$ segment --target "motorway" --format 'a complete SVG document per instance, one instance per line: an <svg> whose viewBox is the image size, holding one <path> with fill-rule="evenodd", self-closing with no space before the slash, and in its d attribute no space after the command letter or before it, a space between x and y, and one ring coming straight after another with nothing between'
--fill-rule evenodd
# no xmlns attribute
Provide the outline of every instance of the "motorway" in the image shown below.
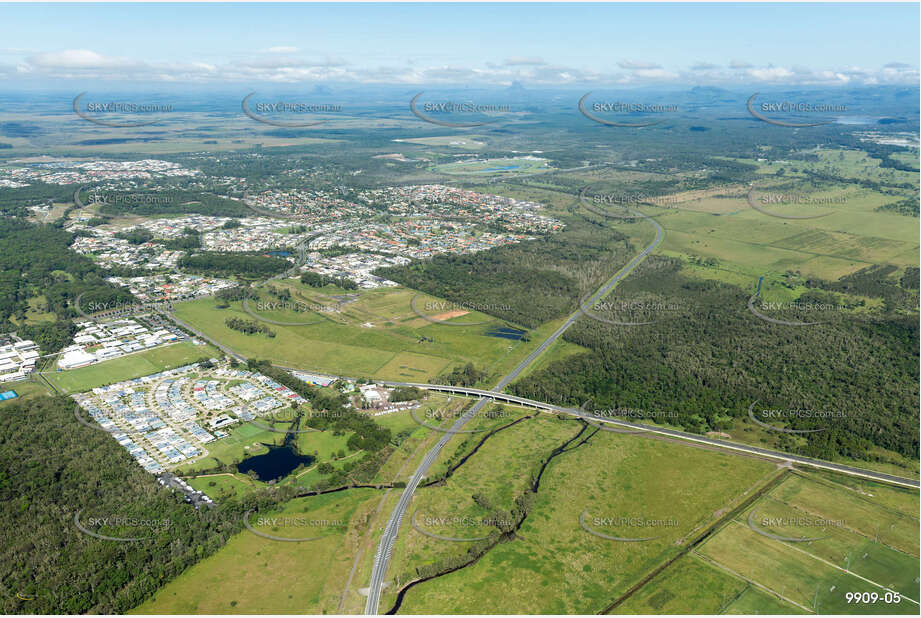
<svg viewBox="0 0 921 618"><path fill-rule="evenodd" d="M776 451L707 437L685 432L649 425L596 416L578 409L564 407L503 393L500 389L490 390L476 389L458 386L375 380L379 383L388 386L412 386L422 389L459 395L480 397L479 405L491 400L553 412L579 416L592 421L611 424L705 444L725 449L762 456L785 462L794 463L811 467L830 470L845 474L917 489L920 481L860 468L800 456L780 451ZM245 363L246 359L228 348L209 338L205 334L177 319L173 314L167 314L172 320L219 348L227 354ZM328 377L349 379L344 376L333 376ZM446 436L454 435L446 432Z"/></svg>
<svg viewBox="0 0 921 618"><path fill-rule="evenodd" d="M427 453L407 484L385 528L375 555L365 610L365 614L377 614L380 596L395 541L404 517L415 490L450 438L483 408L492 397L485 394L463 415L453 424L449 433L445 433L435 446ZM652 243L612 277L582 305L552 334L497 384L496 391L502 391L583 315L583 307L597 302L603 298L659 245L663 237L663 230L655 220L637 211L630 211L652 223L656 230L656 236Z"/></svg>
<svg viewBox="0 0 921 618"><path fill-rule="evenodd" d="M579 318L585 308L604 298L618 282L628 275L662 241L663 231L656 221L642 215L656 227L656 236L653 242L607 282L569 317L565 323L499 382L494 391L444 385L382 381L377 382L391 386L413 386L423 389L479 398L472 408L459 418L424 458L408 482L386 526L375 556L365 614L378 614L379 599L395 541L414 492L451 437L481 410L491 400L540 409L549 412L573 415L598 423L604 423L630 429L639 430L736 452L768 458L781 462L828 470L853 476L915 489L920 488L918 480L810 458L779 451L722 440L676 430L593 415L583 410L564 407L507 394L502 391L529 366ZM244 357L212 339L170 313L168 317L199 337L213 344L227 354L245 363Z"/></svg>
<svg viewBox="0 0 921 618"><path fill-rule="evenodd" d="M511 395L503 392L444 385L382 381L376 382L388 386L411 386L428 390L458 395L481 397L480 402L485 399L534 408L550 412L577 416L598 423L606 423L629 429L634 429L717 447L738 452L765 457L784 462L833 471L845 474L915 489L919 489L919 480L906 478L869 470L806 457L779 451L711 438L696 434L640 423L631 422L592 414L581 409L569 408Z"/></svg>

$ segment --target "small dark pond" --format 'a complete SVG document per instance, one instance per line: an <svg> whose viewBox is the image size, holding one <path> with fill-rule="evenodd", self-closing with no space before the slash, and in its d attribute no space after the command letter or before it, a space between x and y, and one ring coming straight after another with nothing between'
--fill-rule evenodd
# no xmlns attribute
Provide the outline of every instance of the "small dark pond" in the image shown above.
<svg viewBox="0 0 921 618"><path fill-rule="evenodd" d="M497 337L515 340L521 340L526 338L527 331L508 327L497 327L486 332L487 336Z"/></svg>
<svg viewBox="0 0 921 618"><path fill-rule="evenodd" d="M255 471L258 479L265 482L282 478L297 468L300 464L309 465L316 459L309 455L300 455L290 446L269 446L270 452L246 458L237 465L238 471L245 474L251 470Z"/></svg>

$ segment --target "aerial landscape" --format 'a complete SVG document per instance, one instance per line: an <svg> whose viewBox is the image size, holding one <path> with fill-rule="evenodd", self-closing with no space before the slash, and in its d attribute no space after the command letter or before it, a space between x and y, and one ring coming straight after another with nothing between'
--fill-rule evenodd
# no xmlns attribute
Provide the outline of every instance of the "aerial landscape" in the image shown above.
<svg viewBox="0 0 921 618"><path fill-rule="evenodd" d="M11 3L0 6L0 553L0 605L5 615L269 615L920 614L921 593L919 363L921 8L918 3L178 3Z"/></svg>

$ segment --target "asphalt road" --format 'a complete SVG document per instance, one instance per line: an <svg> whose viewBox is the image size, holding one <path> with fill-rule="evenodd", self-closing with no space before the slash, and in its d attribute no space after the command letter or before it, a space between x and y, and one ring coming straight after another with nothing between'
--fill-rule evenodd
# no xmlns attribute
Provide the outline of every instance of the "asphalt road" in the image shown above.
<svg viewBox="0 0 921 618"><path fill-rule="evenodd" d="M451 432L459 430L491 400L507 402L558 413L574 415L599 423L605 423L704 444L723 449L761 456L780 461L833 471L849 475L911 488L919 488L917 480L757 447L725 441L671 429L597 416L578 409L568 408L507 394L502 391L529 366L579 318L583 310L602 299L659 245L663 236L663 229L655 220L635 212L650 222L656 229L655 240L598 290L549 337L497 384L495 391L429 384L394 382L378 382L395 386L415 386L420 388L463 395L481 397L472 407L452 425ZM365 614L377 614L382 587L392 553L393 547L412 496L428 470L438 457L453 433L447 432L425 456L410 479L387 523L375 556ZM170 314L170 318L233 357L245 362L245 358L206 336L199 331Z"/></svg>
<svg viewBox="0 0 921 618"><path fill-rule="evenodd" d="M448 440L484 407L489 400L488 396L482 398L453 424L450 433L445 433L435 446L427 453L407 484L386 526L374 558L368 596L364 614L377 614L380 596L395 541L414 492L430 467L438 457ZM652 223L656 230L656 236L653 242L610 279L597 291L552 334L497 384L496 391L502 391L567 330L582 315L584 306L593 304L606 296L616 284L630 273L662 240L663 230L655 220L637 211L629 211Z"/></svg>
<svg viewBox="0 0 921 618"><path fill-rule="evenodd" d="M424 389L461 395L476 396L493 400L535 408L551 412L569 414L599 423L606 423L625 428L640 430L705 444L729 450L763 456L777 460L818 468L831 470L849 475L911 488L919 488L919 480L902 477L855 467L806 457L784 452L706 437L696 434L640 423L636 423L592 414L579 409L569 408L511 395L503 392L444 385L382 381L377 382L390 386L413 386Z"/></svg>
<svg viewBox="0 0 921 618"><path fill-rule="evenodd" d="M826 469L850 475L912 488L920 488L917 480L800 456L788 453L714 439L699 435L665 428L596 416L577 409L563 407L504 393L498 388L492 391L444 385L387 381L377 381L383 384L393 386L413 386L424 389L455 394L482 397L476 404L478 412L489 399L555 412L575 415L598 422L612 424L628 428L639 429L682 439L703 443L730 450L740 451L817 468ZM170 318L242 362L247 360L221 344L209 339L203 334L169 314ZM468 419L460 418L452 429L461 427ZM471 417L476 414L472 408L468 413Z"/></svg>

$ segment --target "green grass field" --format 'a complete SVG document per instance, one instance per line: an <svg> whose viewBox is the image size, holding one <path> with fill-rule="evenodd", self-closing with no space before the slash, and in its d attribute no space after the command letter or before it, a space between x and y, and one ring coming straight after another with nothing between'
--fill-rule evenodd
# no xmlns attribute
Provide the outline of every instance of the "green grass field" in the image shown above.
<svg viewBox="0 0 921 618"><path fill-rule="evenodd" d="M17 398L0 401L0 409L6 406L19 402L26 402L37 397L50 396L50 391L44 384L30 380L25 380L21 381L9 382L0 383L0 392L11 390L15 391L18 396Z"/></svg>
<svg viewBox="0 0 921 618"><path fill-rule="evenodd" d="M315 541L285 542L260 537L245 529L235 535L215 554L201 561L158 590L153 597L131 612L135 614L235 614L273 613L278 614L335 613L361 538L366 533L365 518L380 496L379 490L353 489L343 492L293 500L277 513L254 513L249 520L256 529L267 534L287 538L321 538ZM287 517L288 523L259 525L260 518Z"/></svg>
<svg viewBox="0 0 921 618"><path fill-rule="evenodd" d="M458 613L482 612L484 599L489 599L490 613L591 613L600 611L659 564L678 553L679 547L774 470L772 465L760 461L716 453L668 442L599 431L589 442L554 459L544 473L535 504L514 540L496 546L474 565L414 587L406 596L400 613L431 613L448 606ZM580 526L580 514L587 510L591 517L640 517L646 520L675 520L677 525L657 528L651 542L623 543L595 537ZM499 441L491 449L488 442L470 461L482 458L487 474L458 483L459 491L468 494L491 487L490 478L508 467L517 484L524 480L513 454L521 458L531 442L509 434L503 438L519 445L519 451ZM530 421L530 437L540 423L556 427L538 445L544 447L555 439L574 435L579 425L572 421L557 421L553 417ZM401 563L403 573L419 560L399 563L399 549L395 551L393 567ZM531 464L547 456L543 448L532 448ZM387 590L381 606L389 608L395 596ZM619 536L647 536L634 529Z"/></svg>
<svg viewBox="0 0 921 618"><path fill-rule="evenodd" d="M46 373L45 377L61 390L67 393L84 392L96 387L155 373L194 362L203 357L210 358L221 355L212 345L195 345L189 340L129 355L81 368L67 371Z"/></svg>
<svg viewBox="0 0 921 618"><path fill-rule="evenodd" d="M865 153L850 151L819 151L820 162L797 162L793 165L761 165L763 177L756 184L755 196L778 194L805 196L816 200L835 199L833 204L770 204L762 207L777 214L790 215L831 213L824 217L802 220L772 217L753 209L747 201L748 187L740 185L719 190L691 191L668 196L668 204L641 207L643 211L657 217L667 232L660 250L663 254L686 258L693 256L718 259L718 265L702 270L698 275L728 281L734 276L754 280L763 275L770 279L791 270L810 276L835 279L875 263L891 263L901 266L917 265L918 240L916 220L893 212L875 212L878 207L904 199L913 199L916 193L901 187L875 189L860 186L850 179L870 178L883 183L918 183L917 175L890 169L880 170L878 160L868 158ZM802 171L809 169L842 177L842 181L815 187ZM616 176L611 172L591 176L596 181L611 182ZM780 166L788 172L781 177L775 176Z"/></svg>
<svg viewBox="0 0 921 618"><path fill-rule="evenodd" d="M916 492L885 487L886 501L876 499L873 487L865 485L860 492L821 477L792 475L733 520L695 551L711 565L737 577L752 581L806 610L821 613L879 613L918 614L919 545ZM849 604L844 595L848 592L876 592L882 598L887 589L902 594L901 603ZM770 538L750 526L779 537L810 540L794 542ZM893 492L904 494L900 500L894 500Z"/></svg>
<svg viewBox="0 0 921 618"><path fill-rule="evenodd" d="M230 428L227 437L205 445L208 455L194 462L182 465L175 469L177 474L194 474L202 471L214 469L219 463L229 465L236 463L249 456L265 453L268 449L263 444L280 444L283 440L284 434L265 430L250 423L244 423ZM261 423L268 425L267 421L260 419Z"/></svg>
<svg viewBox="0 0 921 618"><path fill-rule="evenodd" d="M546 160L537 158L531 159L519 157L501 158L471 161L462 161L442 164L434 166L432 171L453 175L467 176L472 175L487 175L492 174L513 175L546 171L550 171Z"/></svg>
<svg viewBox="0 0 921 618"><path fill-rule="evenodd" d="M635 614L755 614L797 614L805 612L793 605L785 602L743 581L713 567L697 556L689 555L680 558L661 575L617 607L611 613L620 615Z"/></svg>
<svg viewBox="0 0 921 618"><path fill-rule="evenodd" d="M221 473L209 475L185 479L195 489L203 492L214 500L219 503L224 499L241 496L257 489L258 483L240 474Z"/></svg>
<svg viewBox="0 0 921 618"><path fill-rule="evenodd" d="M529 342L515 341L485 335L489 326L503 323L498 319L476 312L453 318L443 318L454 324L471 324L467 326L452 326L429 322L412 311L411 302L417 293L404 287L360 292L360 298L333 313L308 314L291 311L259 312L260 316L282 322L322 320L317 324L293 326L266 325L277 333L273 338L260 334L247 335L228 328L224 321L230 317L252 320L252 316L243 311L240 303L232 303L228 309L218 309L216 300L209 298L176 304L176 316L244 356L270 360L285 366L350 376L361 376L423 383L446 370L470 362L498 376L513 367L557 327L557 323L549 323L534 331ZM329 295L290 281L285 283L300 302L325 305L329 303ZM420 293L416 303L421 312L428 302L443 301ZM578 346L567 346L560 354L576 353ZM249 306L255 312L254 302Z"/></svg>

